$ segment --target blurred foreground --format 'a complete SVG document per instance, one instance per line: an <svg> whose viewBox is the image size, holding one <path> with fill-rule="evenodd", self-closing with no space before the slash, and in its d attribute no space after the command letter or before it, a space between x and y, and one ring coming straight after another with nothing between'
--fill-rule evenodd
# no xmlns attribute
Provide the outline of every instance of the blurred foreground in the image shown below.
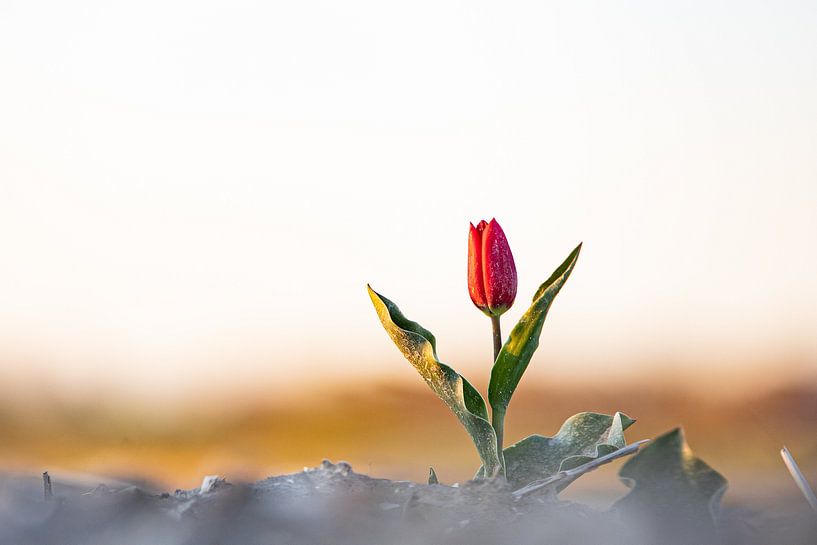
<svg viewBox="0 0 817 545"><path fill-rule="evenodd" d="M0 405L0 468L6 472L37 474L47 469L58 481L74 478L86 484L106 478L141 479L159 489L191 488L200 484L203 475L221 474L233 482L247 482L316 465L324 458L349 461L357 470L373 476L424 482L429 466L434 466L442 483L462 482L472 477L479 463L468 437L454 417L421 383L411 387L393 383L334 387L332 391L289 405L221 403L205 399L193 410L164 414L161 407L153 407L150 415L111 405L68 406L51 403L22 407ZM612 414L619 410L638 420L627 432L628 441L650 438L681 424L695 453L730 480L725 502L735 501L760 507L783 498L796 502L803 501L778 456L781 445L787 445L812 483L817 482L817 388L791 386L744 397L732 396L719 400L668 387L565 388L555 391L525 384L509 408L507 423L507 444L533 433L553 435L568 416L586 410ZM581 478L563 496L603 507L627 491L615 475L618 463Z"/></svg>
<svg viewBox="0 0 817 545"><path fill-rule="evenodd" d="M44 499L35 481L12 477L0 479L0 543L6 545L62 545L69 542L86 545L152 545L160 542L165 545L279 543L294 545L359 545L391 543L411 544L472 545L563 543L573 545L761 545L776 543L810 545L817 530L817 518L806 506L787 507L772 515L744 508L724 507L715 518L689 495L683 502L674 500L671 492L684 490L670 479L663 481L661 501L644 503L638 484L625 500L604 511L560 500L543 489L525 496L512 491L505 480L470 481L459 486L428 485L372 478L353 472L348 464L323 462L319 467L236 487L222 481L206 480L199 489L153 495L135 486L112 488L101 485L90 490L62 485L62 494Z"/></svg>

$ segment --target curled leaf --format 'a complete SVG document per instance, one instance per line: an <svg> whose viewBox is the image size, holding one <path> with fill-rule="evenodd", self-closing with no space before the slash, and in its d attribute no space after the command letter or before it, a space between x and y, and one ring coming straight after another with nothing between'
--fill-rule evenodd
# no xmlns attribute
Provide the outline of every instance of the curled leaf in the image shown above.
<svg viewBox="0 0 817 545"><path fill-rule="evenodd" d="M520 498L526 495L544 490L559 490L561 485L565 483L568 484L580 476L596 469L601 466L623 457L628 456L638 451L641 446L650 441L648 440L641 440L604 455L600 456L573 468L562 470L548 478L537 480L513 492L514 498Z"/></svg>
<svg viewBox="0 0 817 545"><path fill-rule="evenodd" d="M551 437L532 435L504 449L507 479L515 489L535 481L551 477L560 472L581 466L598 458L612 453L626 445L623 431L636 421L617 411L613 416L596 413L584 412L575 415L567 419L555 436ZM577 478L579 474L559 480L555 489L561 490Z"/></svg>
<svg viewBox="0 0 817 545"><path fill-rule="evenodd" d="M487 407L481 395L470 383L450 367L440 362L436 353L436 341L432 334L417 323L407 319L393 302L368 287L368 291L382 325L403 355L415 368L428 385L452 411L467 430L473 441L488 475L493 475L501 470L496 444L496 436L488 418Z"/></svg>

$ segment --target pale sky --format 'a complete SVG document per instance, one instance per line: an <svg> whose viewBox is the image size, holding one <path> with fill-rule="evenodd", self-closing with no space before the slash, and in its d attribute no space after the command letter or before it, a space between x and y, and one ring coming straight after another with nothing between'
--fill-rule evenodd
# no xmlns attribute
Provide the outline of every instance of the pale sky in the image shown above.
<svg viewBox="0 0 817 545"><path fill-rule="evenodd" d="M530 374L542 377L664 372L686 378L702 370L779 375L778 363L796 359L817 367L817 8L813 1L751 2L406 2L2 1L0 14L0 382L14 392L42 383L61 395L79 396L105 389L148 399L251 387L276 394L346 376L414 378L380 327L364 288L367 282L436 334L441 358L476 381L488 371L490 324L470 303L465 283L468 222L497 217L509 238L519 271L519 300L503 320L507 333L538 286L580 240L585 244L577 269L554 305Z"/></svg>

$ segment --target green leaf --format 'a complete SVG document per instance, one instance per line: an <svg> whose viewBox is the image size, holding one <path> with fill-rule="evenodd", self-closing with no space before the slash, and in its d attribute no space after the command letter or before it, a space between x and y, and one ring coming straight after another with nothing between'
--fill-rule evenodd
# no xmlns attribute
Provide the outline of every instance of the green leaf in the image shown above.
<svg viewBox="0 0 817 545"><path fill-rule="evenodd" d="M439 361L436 352L436 342L434 336L426 329L405 317L394 303L368 287L368 292L383 326L397 347L414 367L429 386L454 413L471 436L488 475L494 475L502 468L498 457L495 432L488 420L487 407L479 392L466 380L451 368Z"/></svg>
<svg viewBox="0 0 817 545"><path fill-rule="evenodd" d="M503 416L518 384L539 344L539 340L544 322L551 304L570 275L576 263L582 245L580 243L567 258L539 288L534 296L532 303L513 329L501 350L493 366L488 391L488 398L494 412Z"/></svg>
<svg viewBox="0 0 817 545"><path fill-rule="evenodd" d="M534 492L549 491L557 491L584 474L594 470L617 459L634 454L644 444L649 442L649 440L641 440L618 449L608 454L602 455L578 466L568 469L564 469L549 477L542 479L536 480L513 492L513 496L518 499Z"/></svg>
<svg viewBox="0 0 817 545"><path fill-rule="evenodd" d="M614 416L588 412L575 415L566 420L556 435L552 437L532 435L504 449L507 478L512 487L517 488L537 480L552 476L559 472L580 466L597 458L611 453L625 446L624 430L636 421L617 411ZM559 483L558 490L565 488L572 480Z"/></svg>
<svg viewBox="0 0 817 545"><path fill-rule="evenodd" d="M695 455L686 442L681 428L676 428L654 440L626 463L619 471L619 477L632 491L613 506L615 511L634 520L649 521L656 533L654 538L663 543L702 543L717 538L716 522L720 501L727 487L726 479Z"/></svg>

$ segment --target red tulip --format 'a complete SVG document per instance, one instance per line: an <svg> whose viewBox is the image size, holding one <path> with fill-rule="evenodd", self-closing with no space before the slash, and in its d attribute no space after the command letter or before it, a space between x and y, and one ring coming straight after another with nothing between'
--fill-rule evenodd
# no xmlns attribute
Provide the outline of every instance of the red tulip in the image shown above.
<svg viewBox="0 0 817 545"><path fill-rule="evenodd" d="M499 316L512 306L517 292L517 274L512 254L503 230L494 218L489 224L482 220L476 227L470 224L468 264L468 285L470 297L475 305L488 316Z"/></svg>

